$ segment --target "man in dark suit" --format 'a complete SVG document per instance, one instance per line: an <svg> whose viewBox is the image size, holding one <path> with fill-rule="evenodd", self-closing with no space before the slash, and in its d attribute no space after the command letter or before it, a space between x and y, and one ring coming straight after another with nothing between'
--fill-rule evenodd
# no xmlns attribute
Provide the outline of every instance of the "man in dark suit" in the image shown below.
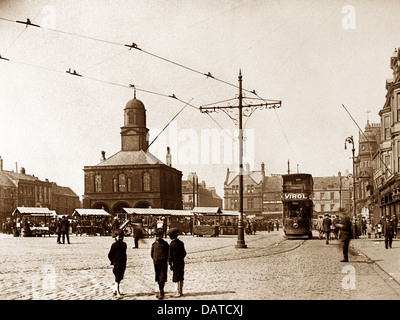
<svg viewBox="0 0 400 320"><path fill-rule="evenodd" d="M163 238L163 231L161 227L157 231L157 237L151 248L151 257L153 261L155 273L155 280L158 284L159 288L159 293L155 296L159 299L164 299L164 287L167 280L168 268L168 263L169 245Z"/></svg>
<svg viewBox="0 0 400 320"><path fill-rule="evenodd" d="M60 227L62 235L63 245L65 242L65 236L67 239L68 244L70 244L69 235L69 227L70 225L68 220L66 216L64 216L61 222L61 227Z"/></svg>
<svg viewBox="0 0 400 320"><path fill-rule="evenodd" d="M344 216L341 220L340 222L335 225L341 229L340 236L341 239L343 244L343 260L340 261L343 262L348 262L348 250L351 238L352 238L352 223L349 217L348 216Z"/></svg>
<svg viewBox="0 0 400 320"><path fill-rule="evenodd" d="M332 224L331 219L330 219L328 214L325 214L325 216L322 223L324 233L325 233L326 240L326 244L329 244L329 238L331 230L331 226Z"/></svg>
<svg viewBox="0 0 400 320"><path fill-rule="evenodd" d="M385 238L385 248L388 249L388 247L392 248L392 243L394 232L394 228L393 223L390 219L389 221L389 216L386 216L384 221L383 224L382 230L384 238Z"/></svg>
<svg viewBox="0 0 400 320"><path fill-rule="evenodd" d="M186 255L184 244L178 237L178 228L171 228L169 231L169 236L172 241L171 242L169 248L169 254L168 258L170 267L173 272L173 277L172 281L177 283L177 292L175 297L181 297L183 294L184 270L185 262L184 264L184 259Z"/></svg>

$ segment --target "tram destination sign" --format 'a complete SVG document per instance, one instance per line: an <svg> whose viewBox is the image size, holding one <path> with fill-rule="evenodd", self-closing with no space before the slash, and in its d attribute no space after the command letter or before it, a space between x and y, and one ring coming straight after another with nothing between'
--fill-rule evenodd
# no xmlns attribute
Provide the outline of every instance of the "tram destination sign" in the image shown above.
<svg viewBox="0 0 400 320"><path fill-rule="evenodd" d="M307 194L303 193L283 193L282 196L282 200L290 201L293 200L308 200L309 198L309 196Z"/></svg>

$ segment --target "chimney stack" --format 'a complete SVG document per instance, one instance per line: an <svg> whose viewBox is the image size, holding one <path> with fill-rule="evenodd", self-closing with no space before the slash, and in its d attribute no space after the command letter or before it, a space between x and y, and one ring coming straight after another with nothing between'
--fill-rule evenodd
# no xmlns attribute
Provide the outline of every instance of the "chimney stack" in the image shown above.
<svg viewBox="0 0 400 320"><path fill-rule="evenodd" d="M101 151L101 161L107 160L106 159L105 154L106 152L105 151Z"/></svg>
<svg viewBox="0 0 400 320"><path fill-rule="evenodd" d="M0 157L0 171L3 171L3 160L1 156Z"/></svg>
<svg viewBox="0 0 400 320"><path fill-rule="evenodd" d="M26 172L24 167L21 167L20 172L20 173L25 174Z"/></svg>

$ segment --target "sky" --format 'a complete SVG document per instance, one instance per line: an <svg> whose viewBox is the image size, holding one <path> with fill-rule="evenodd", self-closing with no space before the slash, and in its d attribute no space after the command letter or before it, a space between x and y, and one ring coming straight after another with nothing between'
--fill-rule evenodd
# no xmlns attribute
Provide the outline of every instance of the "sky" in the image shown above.
<svg viewBox="0 0 400 320"><path fill-rule="evenodd" d="M109 157L121 150L120 129L123 125L123 108L134 95L131 84L137 88L136 96L146 107L150 147L149 151L165 163L166 147L171 148L173 166L182 171L184 180L193 171L208 186L214 186L221 197L227 169L238 171L237 108L207 114L199 111L200 106L237 106L239 71L243 76L244 106L261 104L270 99L281 101L280 108L246 109L243 119L244 129L245 162L249 162L251 170L258 170L264 162L267 175L287 173L289 160L291 170L310 173L316 176L332 176L352 169L351 147L344 149L346 137L353 136L357 147L359 136L358 125L364 130L366 122L377 123L386 96L385 81L391 77L390 58L396 47L400 47L400 35L397 31L400 18L400 1L245 0L164 1L160 0L112 1L100 0L72 1L4 1L0 0L0 56L9 60L0 59L0 155L3 159L5 171L25 167L26 173L69 187L81 197L84 193L84 167L99 164L102 150ZM28 19L40 28L17 23ZM124 45L133 43L143 50L130 49ZM67 74L68 69L76 70L82 77ZM216 78L204 76L209 72Z"/></svg>

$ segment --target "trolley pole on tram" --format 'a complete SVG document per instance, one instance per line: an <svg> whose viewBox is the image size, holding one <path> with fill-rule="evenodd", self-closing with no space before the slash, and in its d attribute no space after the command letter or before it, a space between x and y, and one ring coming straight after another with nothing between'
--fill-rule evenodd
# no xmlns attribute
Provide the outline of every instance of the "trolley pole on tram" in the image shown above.
<svg viewBox="0 0 400 320"><path fill-rule="evenodd" d="M253 112L257 109L269 108L269 109L281 107L281 101L275 100L266 101L265 99L259 98L264 103L256 104L247 104L243 107L243 102L242 75L240 69L238 79L239 85L238 106L211 106L209 105L200 107L200 112L207 113L215 112L221 110L229 116L239 127L239 133L238 137L239 143L239 207L238 230L238 235L236 248L247 248L244 237L243 218L244 211L243 208L243 125L242 118L243 116L250 117ZM231 114L233 109L238 109L238 122ZM253 89L252 93L258 96Z"/></svg>

